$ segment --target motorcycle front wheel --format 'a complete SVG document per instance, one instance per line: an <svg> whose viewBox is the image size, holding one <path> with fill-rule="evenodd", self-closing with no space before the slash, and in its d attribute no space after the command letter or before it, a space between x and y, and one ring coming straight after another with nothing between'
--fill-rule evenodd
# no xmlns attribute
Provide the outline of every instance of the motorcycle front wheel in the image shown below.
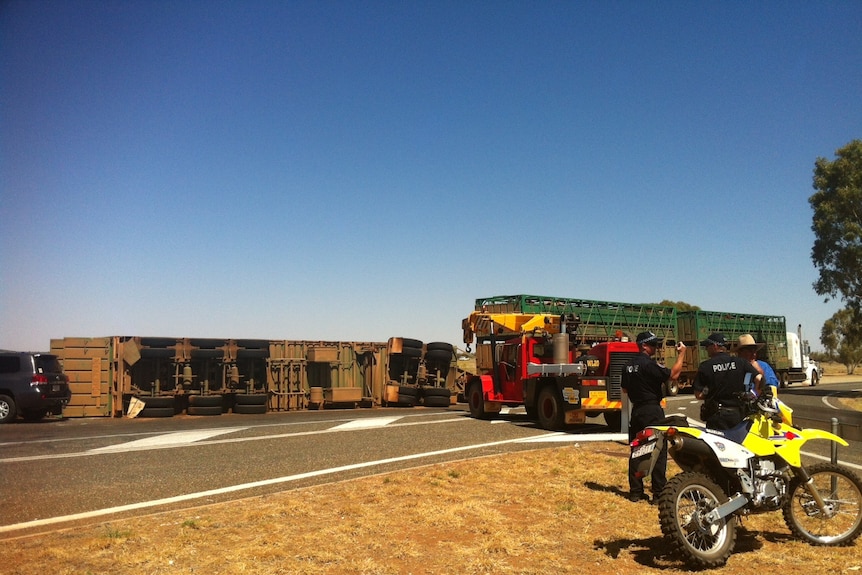
<svg viewBox="0 0 862 575"><path fill-rule="evenodd" d="M688 564L698 568L715 568L723 566L732 553L736 539L736 520L733 515L713 523L707 522L705 515L729 499L723 490L713 481L701 473L685 472L672 478L662 491L659 500L659 518L662 531L672 548L674 553L682 556Z"/></svg>
<svg viewBox="0 0 862 575"><path fill-rule="evenodd" d="M824 546L839 546L851 544L862 533L862 482L854 472L842 466L829 463L821 463L809 467L808 472L812 479L812 487L816 488L827 509L822 510L811 495L806 485L798 477L793 480L789 489L789 498L782 510L786 525L795 536L813 545Z"/></svg>

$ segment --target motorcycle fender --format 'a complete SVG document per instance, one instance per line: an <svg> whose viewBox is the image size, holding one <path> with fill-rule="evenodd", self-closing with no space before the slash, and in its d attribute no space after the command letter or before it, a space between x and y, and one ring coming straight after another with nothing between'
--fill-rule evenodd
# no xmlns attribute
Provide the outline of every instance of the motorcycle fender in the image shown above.
<svg viewBox="0 0 862 575"><path fill-rule="evenodd" d="M799 432L802 437L807 440L814 439L827 439L836 442L845 447L849 446L849 443L842 438L829 432L815 428L808 428L804 429L800 429Z"/></svg>
<svg viewBox="0 0 862 575"><path fill-rule="evenodd" d="M850 445L842 438L829 432L815 428L807 428L805 429L794 430L794 433L798 434L800 439L791 440L776 448L776 452L793 467L801 467L801 451L802 447L808 440L817 439L825 439L833 441L845 447Z"/></svg>

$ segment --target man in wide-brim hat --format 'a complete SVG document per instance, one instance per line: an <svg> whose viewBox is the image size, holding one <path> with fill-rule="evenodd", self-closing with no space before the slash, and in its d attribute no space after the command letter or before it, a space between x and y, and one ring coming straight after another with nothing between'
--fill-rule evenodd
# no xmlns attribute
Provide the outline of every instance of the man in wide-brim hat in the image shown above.
<svg viewBox="0 0 862 575"><path fill-rule="evenodd" d="M763 377L760 383L755 390L759 395L762 394L766 386L770 387L772 392L773 396L777 395L777 389L780 383L778 378L771 366L765 361L758 359L757 355L759 350L766 345L763 343L757 343L751 334L744 334L738 337L737 344L733 347L736 354L750 362L759 372Z"/></svg>
<svg viewBox="0 0 862 575"><path fill-rule="evenodd" d="M760 349L765 346L765 343L757 343L754 337L750 334L744 334L739 337L737 343L732 347L736 351L743 348L749 349L750 348L756 351Z"/></svg>

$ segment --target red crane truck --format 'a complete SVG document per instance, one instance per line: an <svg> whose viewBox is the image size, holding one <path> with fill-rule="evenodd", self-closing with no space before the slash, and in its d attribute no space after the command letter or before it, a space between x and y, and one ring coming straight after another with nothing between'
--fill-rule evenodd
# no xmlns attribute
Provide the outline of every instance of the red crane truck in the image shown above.
<svg viewBox="0 0 862 575"><path fill-rule="evenodd" d="M465 382L464 393L472 418L493 418L505 406L524 406L528 416L545 429L558 430L569 424L585 423L586 417L604 416L606 424L614 430L620 430L622 415L622 396L621 383L623 367L638 353L638 346L633 342L613 341L598 343L577 358L573 348L579 317L572 315L505 313L488 313L476 311L462 321L463 339L469 349L475 340L477 373Z"/></svg>

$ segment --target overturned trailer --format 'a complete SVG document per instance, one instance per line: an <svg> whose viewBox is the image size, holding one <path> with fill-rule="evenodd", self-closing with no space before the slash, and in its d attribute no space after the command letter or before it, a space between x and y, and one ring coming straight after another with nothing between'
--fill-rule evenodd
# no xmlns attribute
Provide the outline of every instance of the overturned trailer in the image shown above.
<svg viewBox="0 0 862 575"><path fill-rule="evenodd" d="M449 343L437 342L425 344L419 340L394 337L385 342L354 342L112 336L96 338L68 338L51 340L51 351L59 357L70 382L73 397L63 412L66 417L121 416L132 410L142 417L167 417L184 412L190 415L216 415L228 412L247 414L332 407L385 406L389 405L442 407L450 405L455 387L454 348Z"/></svg>

